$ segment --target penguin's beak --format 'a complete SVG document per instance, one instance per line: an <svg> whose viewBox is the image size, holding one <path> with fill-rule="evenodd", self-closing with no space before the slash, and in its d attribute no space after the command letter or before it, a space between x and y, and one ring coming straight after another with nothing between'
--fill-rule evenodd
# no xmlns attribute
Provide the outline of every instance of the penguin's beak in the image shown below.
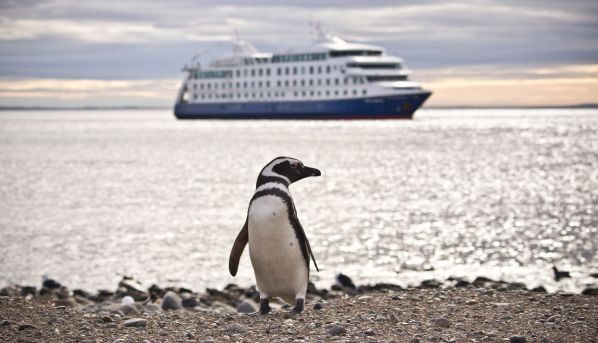
<svg viewBox="0 0 598 343"><path fill-rule="evenodd" d="M305 166L301 169L300 175L301 173L302 178L314 176L321 176L321 172L318 169Z"/></svg>

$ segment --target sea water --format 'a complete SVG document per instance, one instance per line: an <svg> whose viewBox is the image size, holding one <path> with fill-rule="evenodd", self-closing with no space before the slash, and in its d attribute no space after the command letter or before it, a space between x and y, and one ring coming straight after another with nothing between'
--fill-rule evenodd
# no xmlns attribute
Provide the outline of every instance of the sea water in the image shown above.
<svg viewBox="0 0 598 343"><path fill-rule="evenodd" d="M291 186L298 214L321 270L310 275L318 287L329 287L339 271L351 276L357 284L389 282L405 286L433 278L461 277L470 280L478 276L526 283L530 288L541 284L550 290L578 291L595 282L588 274L598 271L598 110L580 109L422 109L409 121L177 121L169 110L1 111L0 121L0 284L39 285L43 274L70 286L93 290L100 288L113 289L122 275L132 275L148 286L152 284L185 286L199 290L205 287L221 287L231 282L246 286L254 283L251 265L246 250L236 279L228 274L228 257L232 243L243 224L258 173L265 164L277 156L293 156L322 171L322 177L305 179ZM552 266L571 271L572 278L558 283L552 279Z"/></svg>

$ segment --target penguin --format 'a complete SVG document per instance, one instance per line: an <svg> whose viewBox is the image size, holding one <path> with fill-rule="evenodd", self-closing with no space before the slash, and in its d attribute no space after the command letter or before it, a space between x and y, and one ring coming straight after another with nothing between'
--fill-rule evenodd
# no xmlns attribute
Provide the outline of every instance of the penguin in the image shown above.
<svg viewBox="0 0 598 343"><path fill-rule="evenodd" d="M266 165L261 171L257 179L255 191L250 201L245 223L233 244L229 259L229 270L232 276L236 275L240 258L246 245L249 244L249 252L260 297L260 314L265 315L270 313L269 298L278 297L290 305L294 305L291 313L298 314L303 311L308 286L310 257L317 271L319 270L306 235L299 221L289 187L293 183L307 177L316 177L322 175L318 169L305 166L300 160L288 157L277 157Z"/></svg>

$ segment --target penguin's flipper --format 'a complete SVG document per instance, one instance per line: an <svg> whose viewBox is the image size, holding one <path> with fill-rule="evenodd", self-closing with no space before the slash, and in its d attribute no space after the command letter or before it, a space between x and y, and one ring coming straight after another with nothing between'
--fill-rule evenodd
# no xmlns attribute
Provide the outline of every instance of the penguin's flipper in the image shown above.
<svg viewBox="0 0 598 343"><path fill-rule="evenodd" d="M244 249L248 242L248 223L247 218L243 227L236 238L230 254L229 261L229 271L232 276L235 276L237 272L240 259Z"/></svg>
<svg viewBox="0 0 598 343"><path fill-rule="evenodd" d="M318 267L309 242L303 229L303 228L295 214L293 219L294 225L293 225L296 230L296 234L301 235L300 242L303 241L307 250L308 255L312 257L311 258L317 271L319 272L319 268ZM306 260L306 263L309 267L309 263L308 256L304 255L304 256ZM293 209L294 211L294 206Z"/></svg>

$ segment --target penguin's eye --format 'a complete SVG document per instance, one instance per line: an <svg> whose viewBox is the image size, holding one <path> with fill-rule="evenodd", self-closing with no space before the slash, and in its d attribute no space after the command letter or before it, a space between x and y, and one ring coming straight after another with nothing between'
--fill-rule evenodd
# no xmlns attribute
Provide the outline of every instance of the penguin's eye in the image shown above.
<svg viewBox="0 0 598 343"><path fill-rule="evenodd" d="M297 169L299 167L299 163L297 162L292 162L291 165L292 168Z"/></svg>

